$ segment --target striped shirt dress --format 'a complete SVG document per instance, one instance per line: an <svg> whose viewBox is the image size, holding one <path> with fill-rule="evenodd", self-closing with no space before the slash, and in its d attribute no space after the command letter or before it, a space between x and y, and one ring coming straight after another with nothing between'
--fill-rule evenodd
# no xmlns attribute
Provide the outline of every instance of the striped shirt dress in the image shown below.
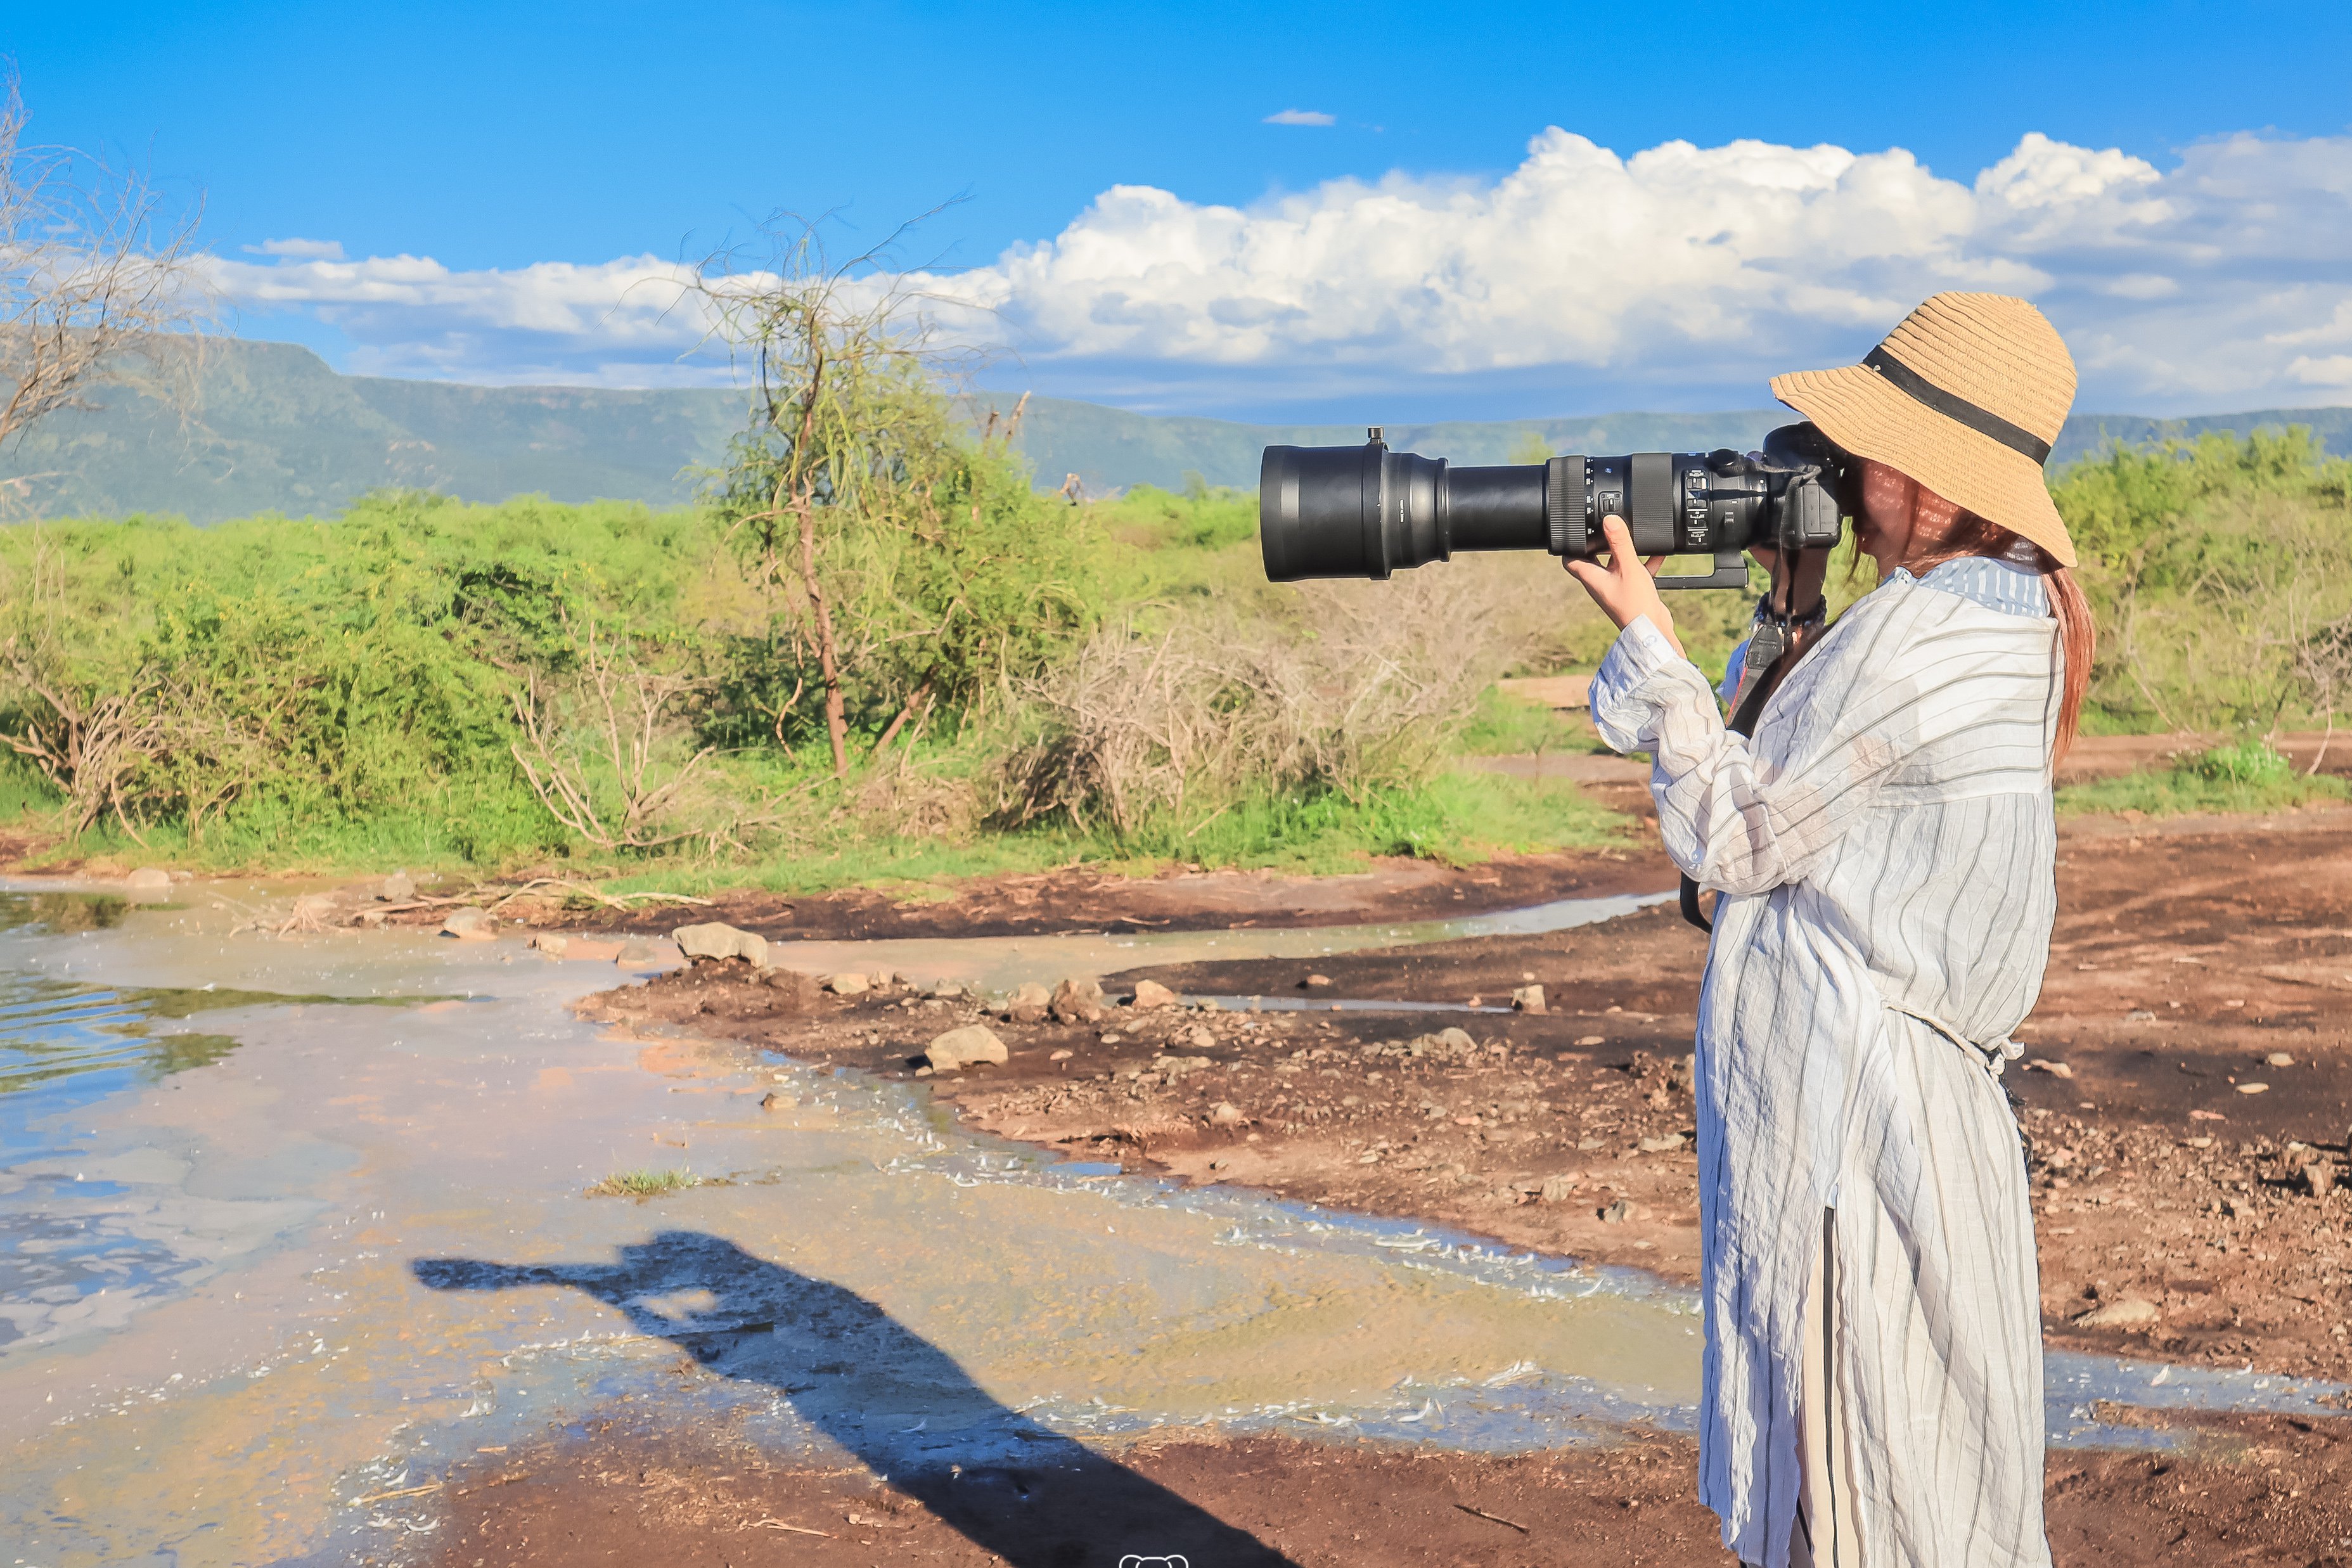
<svg viewBox="0 0 2352 1568"><path fill-rule="evenodd" d="M1721 1517L1724 1543L1745 1562L1777 1568L1812 1555L1798 1513L1803 1467L1799 1430L1807 1312L1829 1248L1832 1335L1811 1371L1827 1378L1841 1438L1838 1510L1855 1536L1817 1561L1879 1568L2049 1568L2042 1517L2042 1383L2036 1259L2021 1138L1997 1076L2040 989L2055 912L2055 829L2049 765L2059 705L2060 650L2041 578L2004 562L1969 557L1916 576L1899 570L1847 611L1790 671L1748 739L1727 732L1707 680L1644 618L1625 628L1593 680L1591 713L1611 746L1654 755L1652 788L1669 856L1719 899L1699 1008L1696 1089L1706 1342L1699 1431L1701 1499Z"/></svg>

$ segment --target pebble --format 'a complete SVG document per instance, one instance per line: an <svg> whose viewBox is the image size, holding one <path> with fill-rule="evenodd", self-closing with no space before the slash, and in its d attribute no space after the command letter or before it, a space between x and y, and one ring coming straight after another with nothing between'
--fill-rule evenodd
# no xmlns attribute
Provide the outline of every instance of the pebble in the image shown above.
<svg viewBox="0 0 2352 1568"><path fill-rule="evenodd" d="M2153 1325L2161 1314L2155 1304L2136 1297L2125 1297L2088 1311L2073 1320L2075 1326L2093 1328L2109 1327L2128 1328Z"/></svg>
<svg viewBox="0 0 2352 1568"><path fill-rule="evenodd" d="M861 994L872 988L869 977L862 973L845 972L830 975L824 982L825 988L835 994L845 996Z"/></svg>
<svg viewBox="0 0 2352 1568"><path fill-rule="evenodd" d="M1159 1009L1177 1005L1177 995L1167 987L1154 981L1145 980L1138 983L1130 1005L1134 1010L1142 1011Z"/></svg>
<svg viewBox="0 0 2352 1568"><path fill-rule="evenodd" d="M983 1025L974 1024L950 1030L933 1039L925 1051L926 1063L936 1071L956 1070L981 1062L1003 1064L1008 1060L1008 1051L1002 1039Z"/></svg>
<svg viewBox="0 0 2352 1568"><path fill-rule="evenodd" d="M1580 1183L1580 1177L1573 1173L1565 1173L1545 1177L1538 1192L1538 1200L1547 1203L1557 1203L1569 1201Z"/></svg>
<svg viewBox="0 0 2352 1568"><path fill-rule="evenodd" d="M1060 1061L1071 1058L1075 1053L1071 1048L1064 1047L1054 1051L1049 1055L1048 1061Z"/></svg>
<svg viewBox="0 0 2352 1568"><path fill-rule="evenodd" d="M1622 1224L1643 1217L1646 1211L1628 1198L1621 1198L1610 1205L1598 1211L1598 1217L1604 1224Z"/></svg>
<svg viewBox="0 0 2352 1568"><path fill-rule="evenodd" d="M2283 1051L2270 1053L2265 1058L2265 1065L2276 1068L2284 1068L2294 1065L2294 1059L2291 1054Z"/></svg>
<svg viewBox="0 0 2352 1568"><path fill-rule="evenodd" d="M2267 1092L2270 1087L2266 1082L2252 1081L2236 1085L2235 1092L2243 1095L2256 1095Z"/></svg>
<svg viewBox="0 0 2352 1568"><path fill-rule="evenodd" d="M468 906L453 910L446 918L440 929L442 934L467 941L495 941L495 925L490 916L481 909Z"/></svg>
<svg viewBox="0 0 2352 1568"><path fill-rule="evenodd" d="M1062 980L1052 994L1050 1007L1054 1017L1064 1024L1096 1023L1102 1017L1104 1007L1103 994L1099 984L1091 978L1068 977Z"/></svg>
<svg viewBox="0 0 2352 1568"><path fill-rule="evenodd" d="M2336 1186L2336 1175L2333 1163L2324 1160L2303 1165L2301 1174L2312 1196L2325 1198Z"/></svg>
<svg viewBox="0 0 2352 1568"><path fill-rule="evenodd" d="M1330 977L1318 973L1310 973L1302 984L1308 987L1330 987L1334 983Z"/></svg>
<svg viewBox="0 0 2352 1568"><path fill-rule="evenodd" d="M676 927L670 935L688 960L705 958L719 960L743 958L758 968L769 967L767 939L723 922L713 921Z"/></svg>
<svg viewBox="0 0 2352 1568"><path fill-rule="evenodd" d="M1005 1010L1007 1021L1022 1023L1034 1023L1042 1021L1052 1005L1052 995L1042 984L1028 982L1019 986L1009 999Z"/></svg>
<svg viewBox="0 0 2352 1568"><path fill-rule="evenodd" d="M1533 1015L1543 1015L1546 1011L1546 1000L1544 989L1540 984L1528 984L1514 990L1512 994L1512 1005L1516 1010Z"/></svg>
<svg viewBox="0 0 2352 1568"><path fill-rule="evenodd" d="M1212 1110L1209 1116L1211 1125L1220 1127L1238 1127L1245 1124L1249 1118L1231 1102L1220 1101Z"/></svg>
<svg viewBox="0 0 2352 1568"><path fill-rule="evenodd" d="M1578 1037L1573 1043L1577 1047L1588 1047L1600 1046L1605 1044L1605 1037L1598 1035Z"/></svg>
<svg viewBox="0 0 2352 1568"><path fill-rule="evenodd" d="M796 1106L797 1101L793 1096L777 1091L771 1091L764 1095L760 1102L762 1109L772 1112L791 1109Z"/></svg>
<svg viewBox="0 0 2352 1568"><path fill-rule="evenodd" d="M2028 1070L2043 1072L2063 1079L2072 1079L2074 1076L2074 1068L2068 1063L2042 1058L2032 1058L2026 1064Z"/></svg>
<svg viewBox="0 0 2352 1568"><path fill-rule="evenodd" d="M1650 1153L1678 1151L1685 1147L1686 1141L1682 1134L1677 1133L1664 1136L1642 1138L1638 1146L1642 1152Z"/></svg>

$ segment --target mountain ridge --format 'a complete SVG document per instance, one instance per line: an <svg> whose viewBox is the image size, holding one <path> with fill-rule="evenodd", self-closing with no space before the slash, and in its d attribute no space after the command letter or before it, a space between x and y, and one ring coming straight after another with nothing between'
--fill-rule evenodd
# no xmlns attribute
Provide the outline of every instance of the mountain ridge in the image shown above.
<svg viewBox="0 0 2352 1568"><path fill-rule="evenodd" d="M616 390L533 386L497 387L341 374L300 345L219 338L206 343L196 406L186 415L133 389L115 389L107 406L55 415L0 457L0 517L177 515L203 524L260 512L333 516L369 490L392 486L429 489L483 502L538 492L564 502L612 498L659 506L686 502L745 418L746 395L728 389ZM1074 473L1090 494L1147 483L1180 489L1196 474L1208 483L1254 488L1263 446L1347 444L1363 439L1363 426L1252 424L1187 416L1148 416L1073 400L1031 396L1014 439L1048 487ZM1627 413L1511 421L1389 423L1390 445L1468 464L1498 464L1530 432L1554 451L1752 449L1766 430L1795 416L1785 410L1758 409L1704 414ZM2328 453L2352 456L2352 409L2258 410L2168 420L2124 414L2070 417L2052 459L2061 465L2106 444L2306 424ZM971 416L1009 416L1019 400L1007 393L979 393L966 400Z"/></svg>

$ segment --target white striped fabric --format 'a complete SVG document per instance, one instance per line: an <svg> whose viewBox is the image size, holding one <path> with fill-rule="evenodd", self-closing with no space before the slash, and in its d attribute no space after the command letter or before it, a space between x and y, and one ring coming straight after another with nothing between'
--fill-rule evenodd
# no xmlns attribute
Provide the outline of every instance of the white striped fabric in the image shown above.
<svg viewBox="0 0 2352 1568"><path fill-rule="evenodd" d="M2033 1247L2020 1139L1990 1067L2039 993L2054 912L2054 829L2048 763L2058 704L2055 623L1957 590L2008 587L1937 570L1927 582L1898 572L1841 617L1769 700L1752 742L1727 733L1706 679L1643 619L1621 635L1591 686L1594 721L1612 747L1654 753L1653 791L1669 855L1720 899L1699 1012L1699 1148L1706 1345L1701 1417L1701 1498L1722 1516L1725 1544L1746 1562L1784 1568L1798 1496L1801 1320L1826 1207L1836 1209L1838 1370L1853 1439L1862 1560L1872 1568L2043 1568L2040 1333Z"/></svg>

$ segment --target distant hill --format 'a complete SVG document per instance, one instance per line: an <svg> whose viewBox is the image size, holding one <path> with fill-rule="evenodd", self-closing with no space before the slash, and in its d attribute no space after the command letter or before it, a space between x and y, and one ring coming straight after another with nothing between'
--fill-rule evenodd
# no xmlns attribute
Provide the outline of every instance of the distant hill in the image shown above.
<svg viewBox="0 0 2352 1568"><path fill-rule="evenodd" d="M607 498L674 505L694 494L698 469L717 462L744 417L745 397L736 391L492 387L342 375L298 345L218 339L208 346L199 406L183 415L129 392L98 411L65 413L37 426L0 461L0 516L178 514L201 523L266 511L331 516L370 489L392 486L430 489L480 501L539 492L567 502ZM1199 417L1142 416L1088 403L1032 396L1015 438L1047 486L1075 472L1091 494L1147 483L1176 489L1196 473L1211 484L1255 487L1264 445L1360 442L1363 426L1255 426ZM1467 463L1497 463L1529 431L1554 451L1613 452L1750 447L1788 412L1761 409L1715 414L1615 414L1570 419L1387 425L1390 444ZM2130 416L2079 416L2069 421L2053 460L2063 463L2115 439L2136 443L2205 431L2308 425L2330 453L2352 456L2352 409L2268 410L2167 421ZM1016 398L988 393L974 399L976 418L990 407L1009 414Z"/></svg>

